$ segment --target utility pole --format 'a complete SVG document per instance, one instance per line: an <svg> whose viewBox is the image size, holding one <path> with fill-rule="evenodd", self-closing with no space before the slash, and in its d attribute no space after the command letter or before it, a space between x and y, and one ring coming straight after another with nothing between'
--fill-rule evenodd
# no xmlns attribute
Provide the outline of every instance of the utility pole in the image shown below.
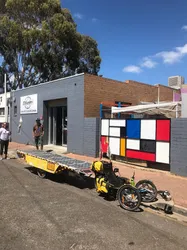
<svg viewBox="0 0 187 250"><path fill-rule="evenodd" d="M157 102L159 105L160 101L160 88L158 83L158 98Z"/></svg>
<svg viewBox="0 0 187 250"><path fill-rule="evenodd" d="M6 78L6 74L4 74L4 88L5 102L5 120L6 124L8 121L8 112L7 97L7 89Z"/></svg>

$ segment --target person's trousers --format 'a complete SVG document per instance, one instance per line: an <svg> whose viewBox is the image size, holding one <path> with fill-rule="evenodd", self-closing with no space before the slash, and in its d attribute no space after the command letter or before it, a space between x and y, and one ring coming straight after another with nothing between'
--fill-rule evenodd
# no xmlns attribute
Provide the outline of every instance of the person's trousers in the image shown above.
<svg viewBox="0 0 187 250"><path fill-rule="evenodd" d="M0 153L2 157L4 151L4 153L6 158L8 151L9 140L3 141L5 140L1 140L1 146L0 150L1 152Z"/></svg>
<svg viewBox="0 0 187 250"><path fill-rule="evenodd" d="M39 143L42 151L43 149L43 136L36 136L35 139L35 144L38 151L39 147Z"/></svg>

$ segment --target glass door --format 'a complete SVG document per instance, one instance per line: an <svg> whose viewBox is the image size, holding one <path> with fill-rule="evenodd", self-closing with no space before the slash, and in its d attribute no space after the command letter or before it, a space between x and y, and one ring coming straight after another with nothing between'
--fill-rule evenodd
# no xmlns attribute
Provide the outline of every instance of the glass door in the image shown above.
<svg viewBox="0 0 187 250"><path fill-rule="evenodd" d="M54 108L50 107L49 106L48 113L48 144L54 144L53 139L54 141L54 125L53 123L54 119L53 115L54 117Z"/></svg>
<svg viewBox="0 0 187 250"><path fill-rule="evenodd" d="M56 117L56 145L62 146L63 142L62 138L63 139L62 131L63 133L63 119L62 121L63 115L63 107L56 107L56 112L57 110Z"/></svg>
<svg viewBox="0 0 187 250"><path fill-rule="evenodd" d="M67 114L67 107L68 106L62 108L62 145L67 146L67 131L68 133L67 128L67 121L68 123Z"/></svg>

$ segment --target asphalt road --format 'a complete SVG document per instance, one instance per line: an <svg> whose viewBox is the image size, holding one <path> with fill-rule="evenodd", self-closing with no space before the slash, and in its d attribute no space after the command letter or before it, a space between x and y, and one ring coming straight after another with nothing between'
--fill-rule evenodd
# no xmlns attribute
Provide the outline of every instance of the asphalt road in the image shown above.
<svg viewBox="0 0 187 250"><path fill-rule="evenodd" d="M0 161L0 249L23 250L31 249L34 250L46 249L54 250L58 249L71 250L97 250L144 249L152 250L155 249L171 250L187 249L187 226L183 224L145 211L136 213L128 212L120 208L117 202L109 202L98 196L94 190L92 190L93 185L92 181L88 182L70 177L67 179L60 179L53 176L49 179L41 179L36 175L24 167L27 167L16 160Z"/></svg>

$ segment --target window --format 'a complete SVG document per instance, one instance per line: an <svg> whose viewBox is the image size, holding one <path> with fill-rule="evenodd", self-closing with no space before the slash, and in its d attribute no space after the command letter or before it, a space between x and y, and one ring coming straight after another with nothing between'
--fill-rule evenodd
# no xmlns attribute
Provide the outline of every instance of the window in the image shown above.
<svg viewBox="0 0 187 250"><path fill-rule="evenodd" d="M10 108L8 106L8 117L10 114Z"/></svg>
<svg viewBox="0 0 187 250"><path fill-rule="evenodd" d="M5 114L5 109L4 108L0 108L0 116L6 115Z"/></svg>
<svg viewBox="0 0 187 250"><path fill-rule="evenodd" d="M17 116L17 106L14 106L14 116Z"/></svg>

